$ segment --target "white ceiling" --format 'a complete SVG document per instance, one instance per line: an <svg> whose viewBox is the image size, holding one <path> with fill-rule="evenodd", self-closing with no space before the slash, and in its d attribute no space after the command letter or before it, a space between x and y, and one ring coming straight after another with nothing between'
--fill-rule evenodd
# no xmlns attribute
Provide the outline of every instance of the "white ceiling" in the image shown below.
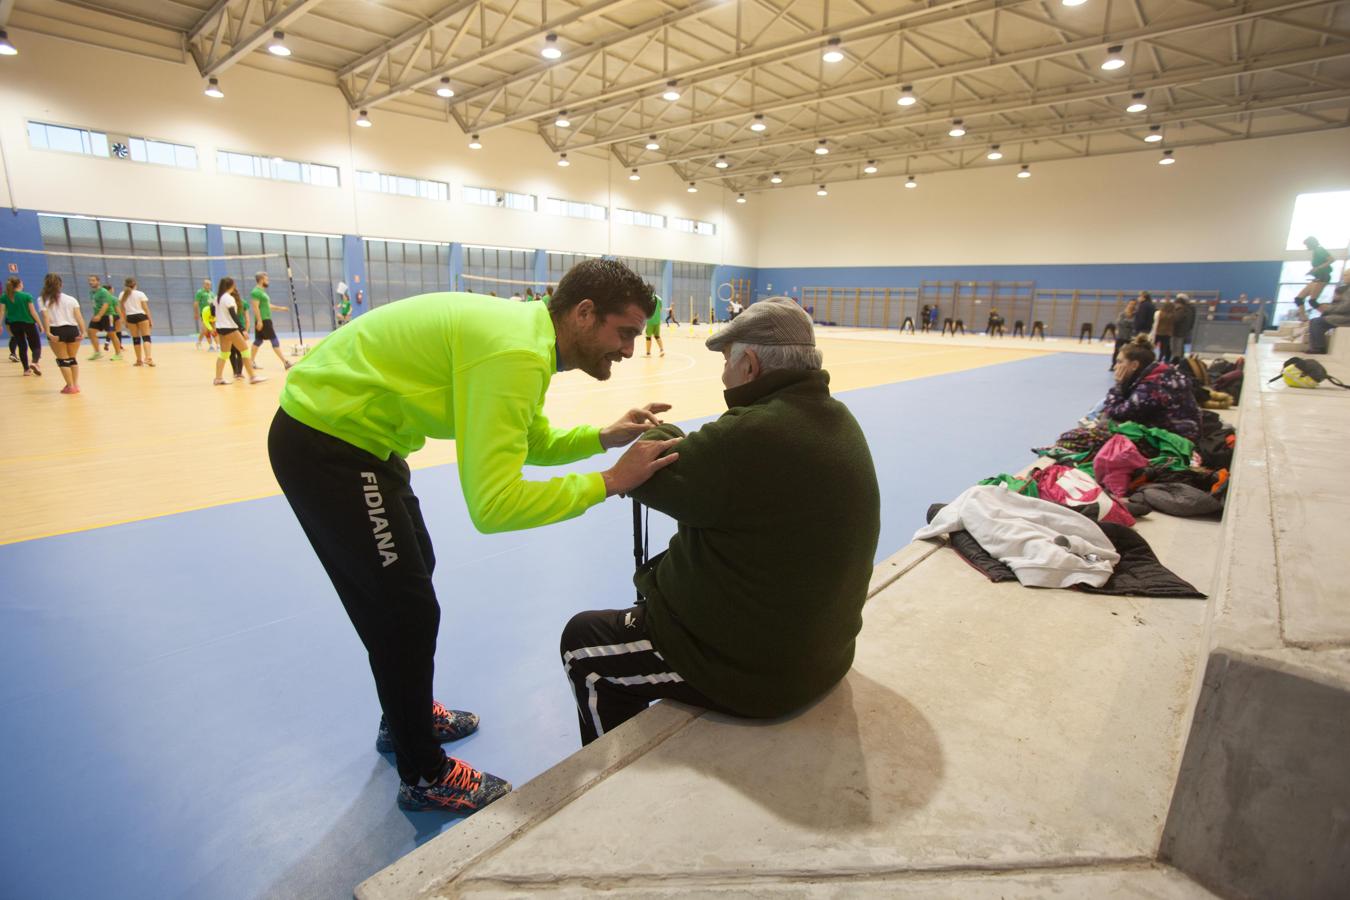
<svg viewBox="0 0 1350 900"><path fill-rule="evenodd" d="M788 185L862 178L870 160L885 174L914 173L1170 148L1350 126L1350 3L1309 0L1091 0L1070 8L1056 0L484 0L16 0L11 21L26 28L165 58L179 58L185 45L202 75L219 75L240 62L334 84L354 111L379 107L455 122L466 134L508 127L533 129L554 151L607 150L626 166L672 165L685 180L719 180L734 191L766 190L775 171ZM275 29L283 29L294 56L283 62L270 58L265 47ZM1099 68L1111 45L1122 45L1127 66L1112 73ZM547 34L556 34L563 57L550 62L539 55ZM830 38L840 38L844 60L826 64L821 53ZM919 102L906 108L896 104L902 85L912 85ZM1134 92L1145 92L1147 112L1124 112ZM1163 125L1163 144L1142 143L1150 125ZM961 118L969 134L959 139L947 136L953 118ZM457 94L449 101L434 95L445 76ZM675 81L680 100L661 99L669 81ZM1000 144L1002 162L986 160L990 144ZM757 113L768 128L758 134L748 128ZM553 124L563 109L572 127ZM661 149L643 149L652 134ZM828 156L814 153L824 139Z"/></svg>

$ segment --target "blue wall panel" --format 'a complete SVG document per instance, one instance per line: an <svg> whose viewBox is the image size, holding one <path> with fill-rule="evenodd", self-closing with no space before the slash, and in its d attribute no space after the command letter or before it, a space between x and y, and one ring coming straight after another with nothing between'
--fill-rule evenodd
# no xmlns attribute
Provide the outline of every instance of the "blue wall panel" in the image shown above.
<svg viewBox="0 0 1350 900"><path fill-rule="evenodd" d="M9 247L24 250L44 250L37 213L30 209L0 210L0 247ZM0 280L0 289L3 289L3 280L15 274L23 281L26 291L35 297L39 295L48 266L46 255L35 253L0 252L0 261L3 265L3 276ZM65 287L67 293L79 293L80 285Z"/></svg>
<svg viewBox="0 0 1350 900"><path fill-rule="evenodd" d="M1240 294L1271 299L1276 295L1281 261L1260 261L1254 262L1060 265L1011 266L843 267L764 268L757 270L756 295L798 295L801 287L917 287L926 280L996 281L1032 281L1041 289L1167 290L1218 290L1224 300L1236 300Z"/></svg>

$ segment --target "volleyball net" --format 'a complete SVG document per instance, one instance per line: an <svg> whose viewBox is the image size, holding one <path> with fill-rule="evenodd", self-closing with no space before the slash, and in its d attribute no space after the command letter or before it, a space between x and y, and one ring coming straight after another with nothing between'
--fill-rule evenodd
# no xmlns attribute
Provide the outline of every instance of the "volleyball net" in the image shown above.
<svg viewBox="0 0 1350 900"><path fill-rule="evenodd" d="M328 259L315 260L285 252L268 252L213 255L201 254L172 255L115 253L68 249L35 250L0 246L0 259L10 263L7 278L29 274L23 289L37 297L47 273L61 277L63 291L85 302L89 294L88 278L93 277L115 294L121 291L127 278L135 278L138 289L147 295L157 334L194 335L201 329L195 295L203 287L216 297L222 273L233 279L242 298L247 302L259 272L268 274L268 292L274 308L272 316L278 334L294 333L298 340L294 353L304 353L306 337L330 331L337 325L335 307L347 287Z"/></svg>

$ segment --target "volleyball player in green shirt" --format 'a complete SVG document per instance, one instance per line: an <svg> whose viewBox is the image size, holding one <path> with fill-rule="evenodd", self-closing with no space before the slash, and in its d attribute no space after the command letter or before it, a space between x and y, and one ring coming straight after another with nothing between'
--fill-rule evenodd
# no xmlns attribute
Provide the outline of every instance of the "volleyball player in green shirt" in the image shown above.
<svg viewBox="0 0 1350 900"><path fill-rule="evenodd" d="M214 298L210 279L203 279L201 290L197 291L194 298L196 313L195 317L199 327L199 333L196 344L199 350L203 339L207 341L209 351L217 349L215 332L209 327L204 311L209 308Z"/></svg>
<svg viewBox="0 0 1350 900"><path fill-rule="evenodd" d="M0 296L0 323L8 327L11 336L9 344L11 361L23 363L24 375L41 375L38 363L41 357L41 345L37 325L37 313L32 296L24 291L21 279L12 276L7 279L4 291Z"/></svg>
<svg viewBox="0 0 1350 900"><path fill-rule="evenodd" d="M401 781L397 800L404 809L474 811L510 791L508 782L445 755L441 744L476 730L477 715L445 708L431 697L440 609L432 583L435 549L412 490L406 457L432 438L455 440L459 481L474 527L485 533L527 529L572 518L615 494L630 492L679 455L661 457L676 441L639 442L605 472L573 473L543 481L526 480L522 467L569 464L635 441L670 406L656 402L630 411L609 427L552 428L542 411L553 373L578 368L597 380L608 379L613 363L629 358L653 306L651 286L617 260L591 259L574 266L563 278L550 304L511 304L468 293L430 293L373 308L324 339L289 374L269 436L269 453L276 478L365 646L383 713L375 746L395 753Z"/></svg>
<svg viewBox="0 0 1350 900"><path fill-rule="evenodd" d="M1312 255L1311 261L1312 265L1308 273L1310 281L1298 294L1296 299L1301 298L1312 301L1318 300L1322 292L1332 279L1333 258L1331 253L1324 248L1316 237L1311 236L1305 239L1304 243Z"/></svg>
<svg viewBox="0 0 1350 900"><path fill-rule="evenodd" d="M122 360L122 348L119 323L120 315L118 299L116 295L102 285L98 275L88 275L92 316L88 323L88 333L94 352L88 359L92 361L100 359L103 355L100 350L98 332L106 332L111 338L114 352L110 359L114 361Z"/></svg>
<svg viewBox="0 0 1350 900"><path fill-rule="evenodd" d="M251 353L251 362L255 368L260 368L256 358L264 340L269 341L273 352L282 363L285 369L289 369L293 366L285 357L280 348L280 342L273 325L271 313L273 309L285 311L290 308L272 304L267 291L269 280L266 272L256 272L255 277L255 286L251 293L251 304L253 313L255 333Z"/></svg>
<svg viewBox="0 0 1350 900"><path fill-rule="evenodd" d="M664 357L664 346L660 335L663 300L659 295L653 294L655 309L647 321L645 331L645 344L646 350L645 355L649 357L651 353L651 347L653 336L656 340L659 350L659 356Z"/></svg>

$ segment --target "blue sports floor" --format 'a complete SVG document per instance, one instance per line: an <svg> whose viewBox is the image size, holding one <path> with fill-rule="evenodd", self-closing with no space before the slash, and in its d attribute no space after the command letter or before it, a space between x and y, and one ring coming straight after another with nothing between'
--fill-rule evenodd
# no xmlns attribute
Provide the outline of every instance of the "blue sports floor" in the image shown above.
<svg viewBox="0 0 1350 900"><path fill-rule="evenodd" d="M0 605L0 741L9 750L0 771L0 898L348 897L355 884L459 820L451 815L401 812L394 802L398 778L391 761L372 749L379 713L363 650L283 498L277 497L0 547L5 586ZM482 714L481 732L446 749L519 785L578 748L574 706L557 662L558 631L574 611L631 604L631 505L613 500L574 521L530 532L485 536L472 531L452 465L415 471L414 480L437 550L436 580L443 612L437 663L437 698ZM1102 397L1110 381L1099 356L1064 353L840 394L866 429L880 480L884 508L879 560L906 544L930 502L949 499L980 478L1024 465L1030 446L1051 440ZM662 548L674 526L653 514L652 552Z"/></svg>

